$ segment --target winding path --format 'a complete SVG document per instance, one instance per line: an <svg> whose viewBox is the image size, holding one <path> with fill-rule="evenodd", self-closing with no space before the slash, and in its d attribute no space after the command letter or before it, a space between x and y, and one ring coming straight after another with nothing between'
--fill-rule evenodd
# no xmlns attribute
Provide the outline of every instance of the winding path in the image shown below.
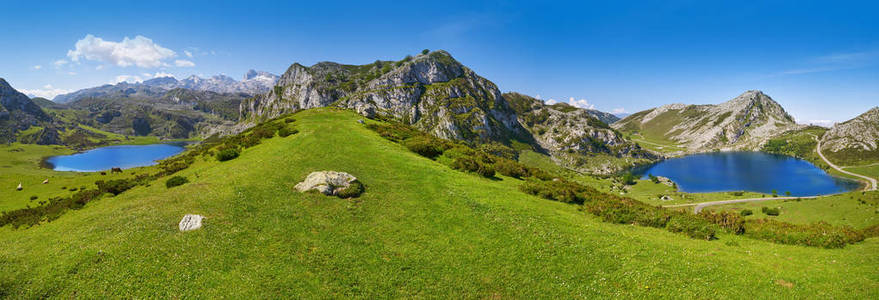
<svg viewBox="0 0 879 300"><path fill-rule="evenodd" d="M816 135L809 133L817 142L816 150L821 159L825 161L829 166L838 171L842 173L864 179L868 182L868 183L864 190L867 191L872 191L877 189L877 180L873 178L866 176L847 171L837 166L831 162L822 154L821 149L821 141Z"/></svg>

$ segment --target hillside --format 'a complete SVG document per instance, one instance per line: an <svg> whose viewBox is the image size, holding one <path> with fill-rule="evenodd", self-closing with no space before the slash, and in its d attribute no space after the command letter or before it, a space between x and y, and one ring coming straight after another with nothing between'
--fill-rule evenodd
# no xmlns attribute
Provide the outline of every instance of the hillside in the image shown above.
<svg viewBox="0 0 879 300"><path fill-rule="evenodd" d="M37 126L51 126L52 119L40 106L33 102L30 98L16 90L4 79L0 77L0 143L10 143L18 140L18 133ZM40 134L40 138L36 142L42 144L53 144L53 139L51 129L49 129Z"/></svg>
<svg viewBox="0 0 879 300"><path fill-rule="evenodd" d="M59 219L25 229L0 228L0 297L20 298L69 297L97 298L106 297L212 298L429 297L442 294L458 298L630 297L645 298L876 298L879 294L877 272L879 241L875 237L837 250L780 245L724 233L715 241L698 240L660 229L607 223L580 210L578 206L526 195L517 188L523 181L503 176L491 179L452 170L440 163L414 154L356 122L363 117L348 111L320 109L299 112L292 124L301 132L285 138L274 137L242 152L240 158L220 163L209 157L197 157L193 166L178 173L192 182L168 189L163 178L148 186L140 186L114 197L105 197L62 215ZM346 199L294 192L293 186L315 170L341 170L356 175L367 188L360 198ZM180 233L176 223L188 212L207 216L203 229ZM137 169L130 172L146 173L149 169Z"/></svg>
<svg viewBox="0 0 879 300"><path fill-rule="evenodd" d="M613 124L613 128L641 138L651 143L664 144L685 149L686 152L695 152L717 150L756 150L771 137L781 133L798 127L791 116L776 102L760 91L748 91L731 100L717 105L695 105L671 104L633 114Z"/></svg>
<svg viewBox="0 0 879 300"><path fill-rule="evenodd" d="M630 166L634 163L642 163L657 159L656 156L642 149L635 143L625 138L618 132L599 119L600 115L592 111L575 107L562 103L547 105L542 101L529 96L516 93L506 93L502 96L509 102L515 111L520 123L527 129L541 148L547 150L559 164L575 169L592 173L609 174L621 169L621 165ZM590 156L606 156L600 160L589 160Z"/></svg>
<svg viewBox="0 0 879 300"><path fill-rule="evenodd" d="M505 142L523 135L524 131L516 120L515 113L509 106L494 83L480 76L454 59L446 52L441 50L408 57L399 61L379 61L366 65L345 65L329 62L322 62L310 67L294 64L282 75L276 88L267 94L255 97L241 106L242 119L263 120L299 110L333 105L353 109L367 117L388 117L397 119L442 138L475 141L496 141Z"/></svg>
<svg viewBox="0 0 879 300"><path fill-rule="evenodd" d="M874 107L868 111L848 121L836 124L822 137L822 152L831 160L836 163L846 165L852 165L879 162L879 107Z"/></svg>

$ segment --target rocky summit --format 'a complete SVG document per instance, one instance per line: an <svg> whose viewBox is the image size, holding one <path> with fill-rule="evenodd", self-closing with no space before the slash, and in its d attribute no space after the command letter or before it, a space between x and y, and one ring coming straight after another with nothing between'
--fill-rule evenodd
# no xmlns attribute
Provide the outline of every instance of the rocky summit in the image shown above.
<svg viewBox="0 0 879 300"><path fill-rule="evenodd" d="M36 104L28 97L15 89L4 79L0 77L0 142L6 143L16 141L16 133L20 131L25 130L33 126L37 126L50 123L53 119L48 115ZM52 140L47 142L40 142L40 144L51 144Z"/></svg>
<svg viewBox="0 0 879 300"><path fill-rule="evenodd" d="M755 150L772 136L798 127L792 117L776 102L772 98L760 91L750 90L731 100L717 105L698 105L670 104L633 114L613 124L614 128L624 132L656 140L663 140L680 145L691 152L718 150Z"/></svg>
<svg viewBox="0 0 879 300"><path fill-rule="evenodd" d="M836 124L829 130L825 134L822 139L821 147L826 154L835 158L840 158L844 161L852 161L840 156L848 156L860 160L870 158L875 159L879 159L879 107L874 107L866 112L848 121Z"/></svg>
<svg viewBox="0 0 879 300"><path fill-rule="evenodd" d="M502 140L525 133L519 125L515 113L504 99L496 85L455 60L450 54L444 51L435 51L396 61L379 61L365 65L346 65L329 62L322 62L309 67L295 63L281 76L276 87L267 94L257 96L242 104L241 109L242 119L248 119L254 122L278 116L282 114L315 107L336 106L350 108L367 117L388 117L397 119L442 138L465 140Z"/></svg>

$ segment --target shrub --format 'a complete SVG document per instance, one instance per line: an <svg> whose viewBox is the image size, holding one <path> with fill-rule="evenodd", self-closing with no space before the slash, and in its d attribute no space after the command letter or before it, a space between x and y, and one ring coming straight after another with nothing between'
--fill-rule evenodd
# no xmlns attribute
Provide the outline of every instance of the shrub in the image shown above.
<svg viewBox="0 0 879 300"><path fill-rule="evenodd" d="M288 118L284 120L284 123L290 123L295 122L295 119L293 118Z"/></svg>
<svg viewBox="0 0 879 300"><path fill-rule="evenodd" d="M495 171L503 175L515 178L521 178L529 176L529 172L528 168L521 164L515 161L503 158L501 158L496 160L493 166Z"/></svg>
<svg viewBox="0 0 879 300"><path fill-rule="evenodd" d="M167 188L170 188L178 186L185 184L189 182L187 178L182 176L175 176L168 179L165 184Z"/></svg>
<svg viewBox="0 0 879 300"><path fill-rule="evenodd" d="M603 221L618 224L631 224L635 225L659 228L664 228L671 216L671 212L667 210L651 206L638 201L613 195L604 194L590 199L584 204L584 208L589 212L600 217Z"/></svg>
<svg viewBox="0 0 879 300"><path fill-rule="evenodd" d="M769 216L777 216L781 213L780 212L778 208L774 208L762 207L761 210L763 213Z"/></svg>
<svg viewBox="0 0 879 300"><path fill-rule="evenodd" d="M481 144L476 148L480 151L492 155L512 160L518 159L518 155L517 151L512 148L496 142Z"/></svg>
<svg viewBox="0 0 879 300"><path fill-rule="evenodd" d="M743 234L745 229L744 224L744 220L741 214L737 214L732 212L711 212L702 210L698 215L700 217L706 220L711 223L715 224L728 231L735 234Z"/></svg>
<svg viewBox="0 0 879 300"><path fill-rule="evenodd" d="M30 197L31 202L32 201L38 199L38 196L34 195Z"/></svg>
<svg viewBox="0 0 879 300"><path fill-rule="evenodd" d="M520 185L519 189L525 193L538 196L545 199L568 203L582 204L587 201L586 194L590 192L589 188L572 182L560 179L560 180L545 181L529 180Z"/></svg>
<svg viewBox="0 0 879 300"><path fill-rule="evenodd" d="M656 184L660 183L660 181L658 177L651 174L648 174L649 179L654 183Z"/></svg>
<svg viewBox="0 0 879 300"><path fill-rule="evenodd" d="M282 128L278 130L278 135L281 137L286 137L299 132L297 129L293 128L286 127L282 127Z"/></svg>
<svg viewBox="0 0 879 300"><path fill-rule="evenodd" d="M742 210L740 213L741 216L748 216L753 215L753 211L749 209L744 209L746 210Z"/></svg>
<svg viewBox="0 0 879 300"><path fill-rule="evenodd" d="M349 185L349 186L343 189L336 191L336 196L340 198L355 198L360 196L364 192L365 188L359 180L353 180Z"/></svg>
<svg viewBox="0 0 879 300"><path fill-rule="evenodd" d="M410 138L403 142L404 146L411 151L428 158L433 159L442 154L447 148L441 140L434 138L423 136L416 137Z"/></svg>
<svg viewBox="0 0 879 300"><path fill-rule="evenodd" d="M745 222L746 230L745 235L755 238L783 244L791 244L829 248L841 248L850 243L855 243L864 240L865 236L862 232L857 231L847 226L836 226L821 222L803 225L799 224L794 224L767 219L756 219Z"/></svg>
<svg viewBox="0 0 879 300"><path fill-rule="evenodd" d="M711 224L698 219L685 216L678 216L670 218L666 227L668 231L673 232L683 233L692 238L707 240L714 239L716 231Z"/></svg>
<svg viewBox="0 0 879 300"><path fill-rule="evenodd" d="M98 191L114 194L112 195L117 195L135 186L135 182L131 180L127 179L117 179L113 180L106 181L100 180L94 183L98 186Z"/></svg>
<svg viewBox="0 0 879 300"><path fill-rule="evenodd" d="M636 177L631 173L625 173L621 178L621 182L626 185L634 185L636 182Z"/></svg>
<svg viewBox="0 0 879 300"><path fill-rule="evenodd" d="M431 51L428 49L423 49L421 52L421 54L425 55L429 53Z"/></svg>
<svg viewBox="0 0 879 300"><path fill-rule="evenodd" d="M239 156L239 152L235 149L228 148L220 151L216 154L216 157L218 161L226 161L237 158Z"/></svg>
<svg viewBox="0 0 879 300"><path fill-rule="evenodd" d="M476 158L466 156L462 156L454 159L451 164L451 168L458 170L475 173L483 177L489 178L494 176L495 171L492 166Z"/></svg>

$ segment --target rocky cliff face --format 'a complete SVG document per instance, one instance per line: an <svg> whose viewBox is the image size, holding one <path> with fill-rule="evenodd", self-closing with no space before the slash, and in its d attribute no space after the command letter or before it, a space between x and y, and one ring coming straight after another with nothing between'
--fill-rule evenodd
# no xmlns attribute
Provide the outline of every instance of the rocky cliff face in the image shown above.
<svg viewBox="0 0 879 300"><path fill-rule="evenodd" d="M28 97L14 89L5 79L0 78L0 142L12 142L16 140L16 133L34 126L38 126L52 121L51 117L48 115L36 104Z"/></svg>
<svg viewBox="0 0 879 300"><path fill-rule="evenodd" d="M352 109L368 117L391 117L402 121L442 138L466 140L502 140L525 133L519 124L515 114L494 84L461 64L444 51L436 51L397 61L379 61L366 65L345 65L329 62L318 63L310 67L294 64L282 75L274 89L267 94L257 96L241 105L242 119L257 121L299 110L333 105Z"/></svg>
<svg viewBox="0 0 879 300"><path fill-rule="evenodd" d="M508 100L516 112L520 123L529 131L542 148L555 152L575 152L583 154L592 153L603 153L617 156L646 157L654 157L641 149L638 145L626 139L618 132L599 119L587 110L575 107L562 103L551 105L547 105L542 101L529 96L516 93L505 93L504 98Z"/></svg>
<svg viewBox="0 0 879 300"><path fill-rule="evenodd" d="M771 137L781 133L798 127L791 116L776 102L760 91L748 91L733 99L717 105L696 105L670 104L631 115L613 124L613 127L625 132L647 136L656 139L664 139L681 145L690 151L731 150L756 150Z"/></svg>
<svg viewBox="0 0 879 300"><path fill-rule="evenodd" d="M831 129L826 132L822 139L822 151L825 155L834 157L845 162L852 161L854 157L838 157L841 156L859 156L865 160L879 160L879 107L874 107L868 111L848 121L834 125Z"/></svg>

